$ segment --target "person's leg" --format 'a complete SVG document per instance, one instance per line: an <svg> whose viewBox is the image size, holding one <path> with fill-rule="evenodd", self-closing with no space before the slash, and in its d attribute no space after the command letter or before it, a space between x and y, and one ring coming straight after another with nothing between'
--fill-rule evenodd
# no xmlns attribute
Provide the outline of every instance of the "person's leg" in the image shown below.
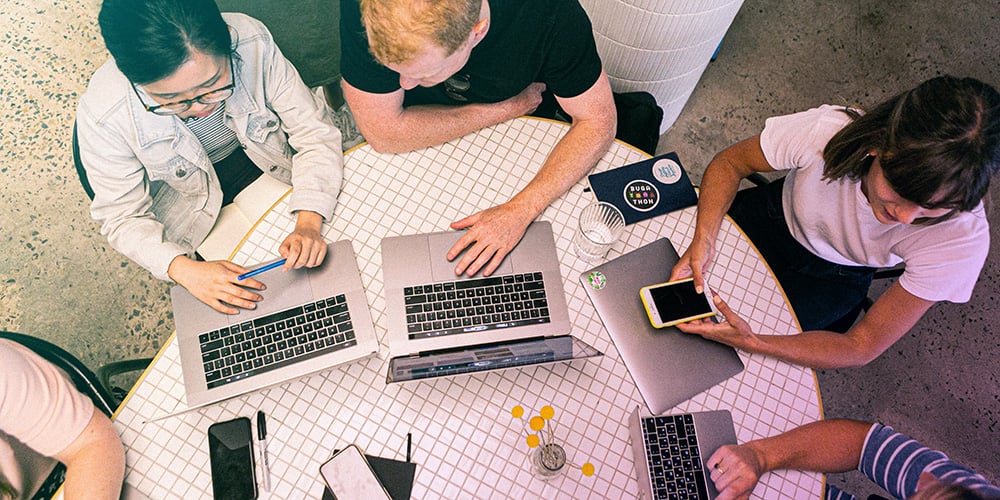
<svg viewBox="0 0 1000 500"><path fill-rule="evenodd" d="M874 270L867 267L840 266L819 258L800 245L791 235L783 216L781 195L783 184L783 178L772 183L739 192L729 211L731 217L756 246L781 285L796 315L803 330L824 329L858 307L866 298Z"/></svg>

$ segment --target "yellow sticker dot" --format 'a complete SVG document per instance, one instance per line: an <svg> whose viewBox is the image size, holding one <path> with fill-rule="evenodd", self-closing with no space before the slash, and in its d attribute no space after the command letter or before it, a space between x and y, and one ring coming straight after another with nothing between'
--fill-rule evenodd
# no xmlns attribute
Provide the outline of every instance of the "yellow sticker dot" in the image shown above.
<svg viewBox="0 0 1000 500"><path fill-rule="evenodd" d="M544 427L545 423L543 418L539 416L533 416L529 421L529 425L532 430L536 431L540 431Z"/></svg>
<svg viewBox="0 0 1000 500"><path fill-rule="evenodd" d="M581 467L581 470L584 476L590 477L591 476L595 473L595 468L593 464L588 462Z"/></svg>
<svg viewBox="0 0 1000 500"><path fill-rule="evenodd" d="M550 405L546 405L541 408L540 413L541 417L547 420L553 418L554 414L554 410Z"/></svg>
<svg viewBox="0 0 1000 500"><path fill-rule="evenodd" d="M523 406L517 405L511 409L511 413L513 417L514 418L519 419L523 416L524 412Z"/></svg>
<svg viewBox="0 0 1000 500"><path fill-rule="evenodd" d="M538 446L540 441L538 435L534 434L532 434L527 436L526 441L529 448L534 448Z"/></svg>

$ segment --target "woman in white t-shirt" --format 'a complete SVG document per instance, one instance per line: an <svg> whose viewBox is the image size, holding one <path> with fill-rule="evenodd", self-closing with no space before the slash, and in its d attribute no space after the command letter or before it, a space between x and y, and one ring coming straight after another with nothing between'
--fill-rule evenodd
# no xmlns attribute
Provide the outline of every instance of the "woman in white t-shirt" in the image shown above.
<svg viewBox="0 0 1000 500"><path fill-rule="evenodd" d="M751 352L757 352L815 368L859 366L870 362L908 331L936 301L968 302L989 248L989 229L982 200L987 196L990 178L1000 169L1000 96L994 88L975 79L944 76L929 80L863 113L845 107L823 106L800 113L768 119L761 134L737 143L719 153L709 165L703 178L694 240L672 272L672 279L692 275L700 288L711 264L721 220L727 212L758 248L783 287L804 332L790 337L756 333L717 296L716 301L726 322L696 321L679 328ZM903 263L905 272L845 334L834 333L833 324L858 308L866 296L875 268L891 267ZM754 172L788 171L784 180L737 193L740 180Z"/></svg>

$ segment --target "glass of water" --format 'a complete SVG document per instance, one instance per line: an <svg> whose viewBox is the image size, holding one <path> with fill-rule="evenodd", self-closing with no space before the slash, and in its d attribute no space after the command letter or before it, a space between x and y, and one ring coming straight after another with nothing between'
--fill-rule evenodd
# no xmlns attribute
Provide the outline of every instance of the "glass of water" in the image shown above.
<svg viewBox="0 0 1000 500"><path fill-rule="evenodd" d="M597 202L587 206L580 212L578 230L574 237L574 244L578 257L589 263L594 263L604 259L610 249L619 239L624 229L625 224L623 214L613 205L606 202Z"/></svg>

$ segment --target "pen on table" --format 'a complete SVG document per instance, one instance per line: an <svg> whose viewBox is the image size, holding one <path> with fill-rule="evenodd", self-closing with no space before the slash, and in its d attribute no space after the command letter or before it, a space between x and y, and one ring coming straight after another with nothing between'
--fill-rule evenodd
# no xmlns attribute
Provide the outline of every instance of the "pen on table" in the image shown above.
<svg viewBox="0 0 1000 500"><path fill-rule="evenodd" d="M287 259L281 259L277 261L240 275L236 278L239 280L243 280L260 274L267 271L281 266L285 264Z"/></svg>
<svg viewBox="0 0 1000 500"><path fill-rule="evenodd" d="M261 411L257 411L257 425L258 443L261 457L262 469L263 489L266 491L270 491L270 480L269 459L267 451L265 414Z"/></svg>
<svg viewBox="0 0 1000 500"><path fill-rule="evenodd" d="M407 433L407 438L406 457L406 461L407 463L411 462L411 444L412 442L411 433Z"/></svg>

